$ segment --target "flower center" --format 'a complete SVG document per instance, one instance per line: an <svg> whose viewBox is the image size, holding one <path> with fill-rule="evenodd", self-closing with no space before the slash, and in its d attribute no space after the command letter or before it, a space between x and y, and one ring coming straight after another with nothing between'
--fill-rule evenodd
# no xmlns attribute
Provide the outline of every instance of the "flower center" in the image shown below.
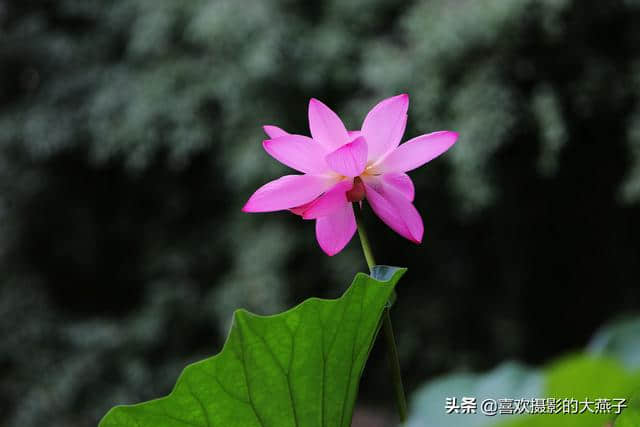
<svg viewBox="0 0 640 427"><path fill-rule="evenodd" d="M353 183L352 189L347 192L346 195L349 202L357 202L362 201L365 197L365 188L363 183L360 177L355 177Z"/></svg>

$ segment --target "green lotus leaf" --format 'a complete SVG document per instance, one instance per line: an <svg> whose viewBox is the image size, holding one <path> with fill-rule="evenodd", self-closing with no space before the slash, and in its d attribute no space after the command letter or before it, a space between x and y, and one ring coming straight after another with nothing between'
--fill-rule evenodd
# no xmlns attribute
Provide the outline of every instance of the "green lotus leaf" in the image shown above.
<svg viewBox="0 0 640 427"><path fill-rule="evenodd" d="M310 299L283 313L271 316L259 316L240 309L235 312L230 332L221 352L215 356L188 366L180 376L172 392L166 397L135 405L115 407L108 412L100 423L100 427L176 427L181 426L224 427L350 426L360 378L379 327L382 312L398 281L407 269L376 266L370 276L359 272L343 296L335 300Z"/></svg>
<svg viewBox="0 0 640 427"><path fill-rule="evenodd" d="M553 363L544 369L545 383L545 389L542 397L550 397L564 399L575 399L579 401L593 401L597 399L624 399L628 400L640 384L640 378L637 372L628 371L619 361L610 358L596 357L589 355L579 354L565 357ZM535 427L539 426L552 427L597 427L610 426L616 416L614 412L608 413L594 413L586 409L582 414L565 414L561 412L556 414L543 414L525 416L514 422L501 424L500 427ZM578 404L580 410L585 404ZM594 405L589 406L595 410Z"/></svg>
<svg viewBox="0 0 640 427"><path fill-rule="evenodd" d="M640 426L640 408L626 408L620 415L616 420L614 426L617 427L636 427Z"/></svg>

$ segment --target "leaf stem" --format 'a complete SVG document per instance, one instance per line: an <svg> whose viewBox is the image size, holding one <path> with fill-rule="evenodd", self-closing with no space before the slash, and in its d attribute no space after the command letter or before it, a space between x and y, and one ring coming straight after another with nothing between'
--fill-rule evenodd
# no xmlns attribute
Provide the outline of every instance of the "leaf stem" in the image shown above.
<svg viewBox="0 0 640 427"><path fill-rule="evenodd" d="M401 424L404 424L407 418L407 404L402 379L400 366L394 334L389 311L390 305L388 303L383 312L382 319L382 333L386 346L392 380L394 388L398 412ZM354 206L357 227L363 252L368 266L372 274L373 269L376 264L373 256L369 239L363 223L362 214L358 206Z"/></svg>

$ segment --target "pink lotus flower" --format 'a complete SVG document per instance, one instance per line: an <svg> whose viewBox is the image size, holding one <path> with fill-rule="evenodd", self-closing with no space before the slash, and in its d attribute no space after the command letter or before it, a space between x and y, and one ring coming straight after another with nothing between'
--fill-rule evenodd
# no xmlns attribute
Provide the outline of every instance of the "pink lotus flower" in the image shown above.
<svg viewBox="0 0 640 427"><path fill-rule="evenodd" d="M312 138L288 133L275 126L263 126L270 139L263 141L263 148L278 161L304 174L302 175L287 175L263 185L250 198L243 208L244 212L263 212L289 210L305 219L316 219L316 237L321 248L331 256L341 251L352 238L357 228L352 203L367 199L376 215L392 229L414 243L421 243L424 229L421 217L412 202L414 198L414 186L406 172L416 169L443 153L455 143L458 133L449 131L441 131L419 136L399 145L406 126L409 95L403 94L380 101L367 115L360 131L347 131L340 118L324 104L316 99L310 99L308 114Z"/></svg>

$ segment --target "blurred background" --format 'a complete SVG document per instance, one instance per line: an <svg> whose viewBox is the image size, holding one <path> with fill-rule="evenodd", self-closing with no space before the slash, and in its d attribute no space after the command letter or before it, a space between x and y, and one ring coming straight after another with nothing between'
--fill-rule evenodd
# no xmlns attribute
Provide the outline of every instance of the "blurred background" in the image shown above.
<svg viewBox="0 0 640 427"><path fill-rule="evenodd" d="M168 393L185 364L215 354L224 342L233 310L241 306L258 313L275 313L312 296L337 297L350 283L355 272L367 270L356 238L338 255L329 259L316 245L313 226L288 213L253 215L241 213L242 204L259 185L288 171L262 151L262 124L276 124L291 132L308 134L306 104L317 96L341 115L350 129L358 129L367 111L380 99L407 91L411 98L406 138L446 128L460 132L459 142L443 156L411 174L417 189L416 204L425 221L425 242L417 247L392 232L368 211L367 222L378 262L408 267L393 314L405 382L410 394L433 377L450 372L490 370L509 359L537 367L585 346L603 324L638 312L640 265L640 1L520 0L337 0L301 3L291 0L218 0L0 1L0 403L3 426L91 426L114 404L139 402ZM382 425L393 410L383 351L376 347L364 373L358 413L364 425Z"/></svg>

